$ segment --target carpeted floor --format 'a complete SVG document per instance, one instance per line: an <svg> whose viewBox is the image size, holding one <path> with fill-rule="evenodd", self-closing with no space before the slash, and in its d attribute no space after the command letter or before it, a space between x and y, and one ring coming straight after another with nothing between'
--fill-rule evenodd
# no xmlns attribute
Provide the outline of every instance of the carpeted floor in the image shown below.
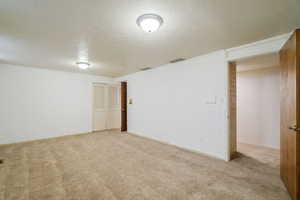
<svg viewBox="0 0 300 200"><path fill-rule="evenodd" d="M262 163L264 163L274 168L280 168L280 150L259 146L254 145L250 144L239 143L237 147L238 152L242 153L243 155L256 160Z"/></svg>
<svg viewBox="0 0 300 200"><path fill-rule="evenodd" d="M9 145L0 147L0 157L4 158L4 163L0 165L0 200L58 200L62 199L71 200L113 200L117 199L132 200L142 200L146 199L157 200L163 199L174 200L289 200L288 195L279 177L278 168L243 155L232 162L226 162L183 150L151 140L128 134L121 134L117 132L103 132L74 136L70 136L27 143Z"/></svg>

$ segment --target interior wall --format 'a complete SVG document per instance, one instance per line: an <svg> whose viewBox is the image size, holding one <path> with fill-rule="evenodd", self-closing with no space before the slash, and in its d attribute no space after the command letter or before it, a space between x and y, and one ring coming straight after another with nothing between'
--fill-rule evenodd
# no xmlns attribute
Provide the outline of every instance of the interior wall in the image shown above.
<svg viewBox="0 0 300 200"><path fill-rule="evenodd" d="M92 131L92 82L112 82L111 78L58 71L18 66L4 64L0 64L0 109L1 113L0 118L0 144L12 143L16 142L55 137L69 134L84 133Z"/></svg>
<svg viewBox="0 0 300 200"><path fill-rule="evenodd" d="M280 67L272 67L270 68L240 72L237 73L237 139L238 142L263 146L279 149L280 147Z"/></svg>
<svg viewBox="0 0 300 200"><path fill-rule="evenodd" d="M121 78L118 80L126 80L128 87L128 98L132 100L132 104L128 104L128 131L132 133L144 136L192 150L202 152L228 161L228 127L227 112L228 108L227 104L228 70L227 63L224 51L218 51L210 54L194 58L181 62L173 64L168 64L154 69L133 74Z"/></svg>

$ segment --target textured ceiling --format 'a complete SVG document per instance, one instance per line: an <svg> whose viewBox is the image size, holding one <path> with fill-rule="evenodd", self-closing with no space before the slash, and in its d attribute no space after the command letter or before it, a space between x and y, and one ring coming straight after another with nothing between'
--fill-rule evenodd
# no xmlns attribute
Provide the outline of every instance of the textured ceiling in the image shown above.
<svg viewBox="0 0 300 200"><path fill-rule="evenodd" d="M30 66L111 76L115 77L137 71L141 68L158 66L180 57L189 58L220 49L233 47L289 32L300 26L300 0L187 0L23 0L0 0L0 62ZM138 16L145 13L156 13L164 17L164 23L159 31L151 34L143 33L135 23ZM89 70L85 71L78 70L74 63L80 58L88 58L92 65Z"/></svg>
<svg viewBox="0 0 300 200"><path fill-rule="evenodd" d="M279 54L277 53L274 53L270 54L258 56L253 57L237 61L237 71L239 72L244 71L255 70L264 68L275 67L279 66L280 63L279 58Z"/></svg>

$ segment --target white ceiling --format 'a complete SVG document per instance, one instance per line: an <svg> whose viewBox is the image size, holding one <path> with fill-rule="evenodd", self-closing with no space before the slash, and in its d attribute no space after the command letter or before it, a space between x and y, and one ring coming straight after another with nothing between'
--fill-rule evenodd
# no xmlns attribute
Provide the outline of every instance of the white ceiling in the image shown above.
<svg viewBox="0 0 300 200"><path fill-rule="evenodd" d="M88 73L115 77L137 71L141 68L158 66L179 57L188 58L196 56L216 50L233 47L289 32L300 26L300 0L228 0L224 1L216 0L0 0L0 62L69 71ZM145 13L156 13L163 17L164 23L159 31L151 34L145 33L136 25L136 18ZM88 57L93 67L86 71L81 71L75 66L75 62L82 57Z"/></svg>
<svg viewBox="0 0 300 200"><path fill-rule="evenodd" d="M237 61L237 72L246 71L255 70L272 67L276 67L279 66L280 63L279 58L279 54L277 53L272 53L274 54L270 54L258 56L253 57Z"/></svg>

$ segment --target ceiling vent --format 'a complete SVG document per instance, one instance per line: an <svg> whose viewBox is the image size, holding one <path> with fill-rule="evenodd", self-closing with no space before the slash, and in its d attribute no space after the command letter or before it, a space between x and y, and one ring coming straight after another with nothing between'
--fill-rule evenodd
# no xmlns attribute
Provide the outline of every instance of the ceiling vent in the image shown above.
<svg viewBox="0 0 300 200"><path fill-rule="evenodd" d="M171 60L170 63L174 63L181 62L187 59L181 58L176 58L178 59Z"/></svg>
<svg viewBox="0 0 300 200"><path fill-rule="evenodd" d="M149 67L144 67L146 68L141 68L140 71L146 71L152 69Z"/></svg>

